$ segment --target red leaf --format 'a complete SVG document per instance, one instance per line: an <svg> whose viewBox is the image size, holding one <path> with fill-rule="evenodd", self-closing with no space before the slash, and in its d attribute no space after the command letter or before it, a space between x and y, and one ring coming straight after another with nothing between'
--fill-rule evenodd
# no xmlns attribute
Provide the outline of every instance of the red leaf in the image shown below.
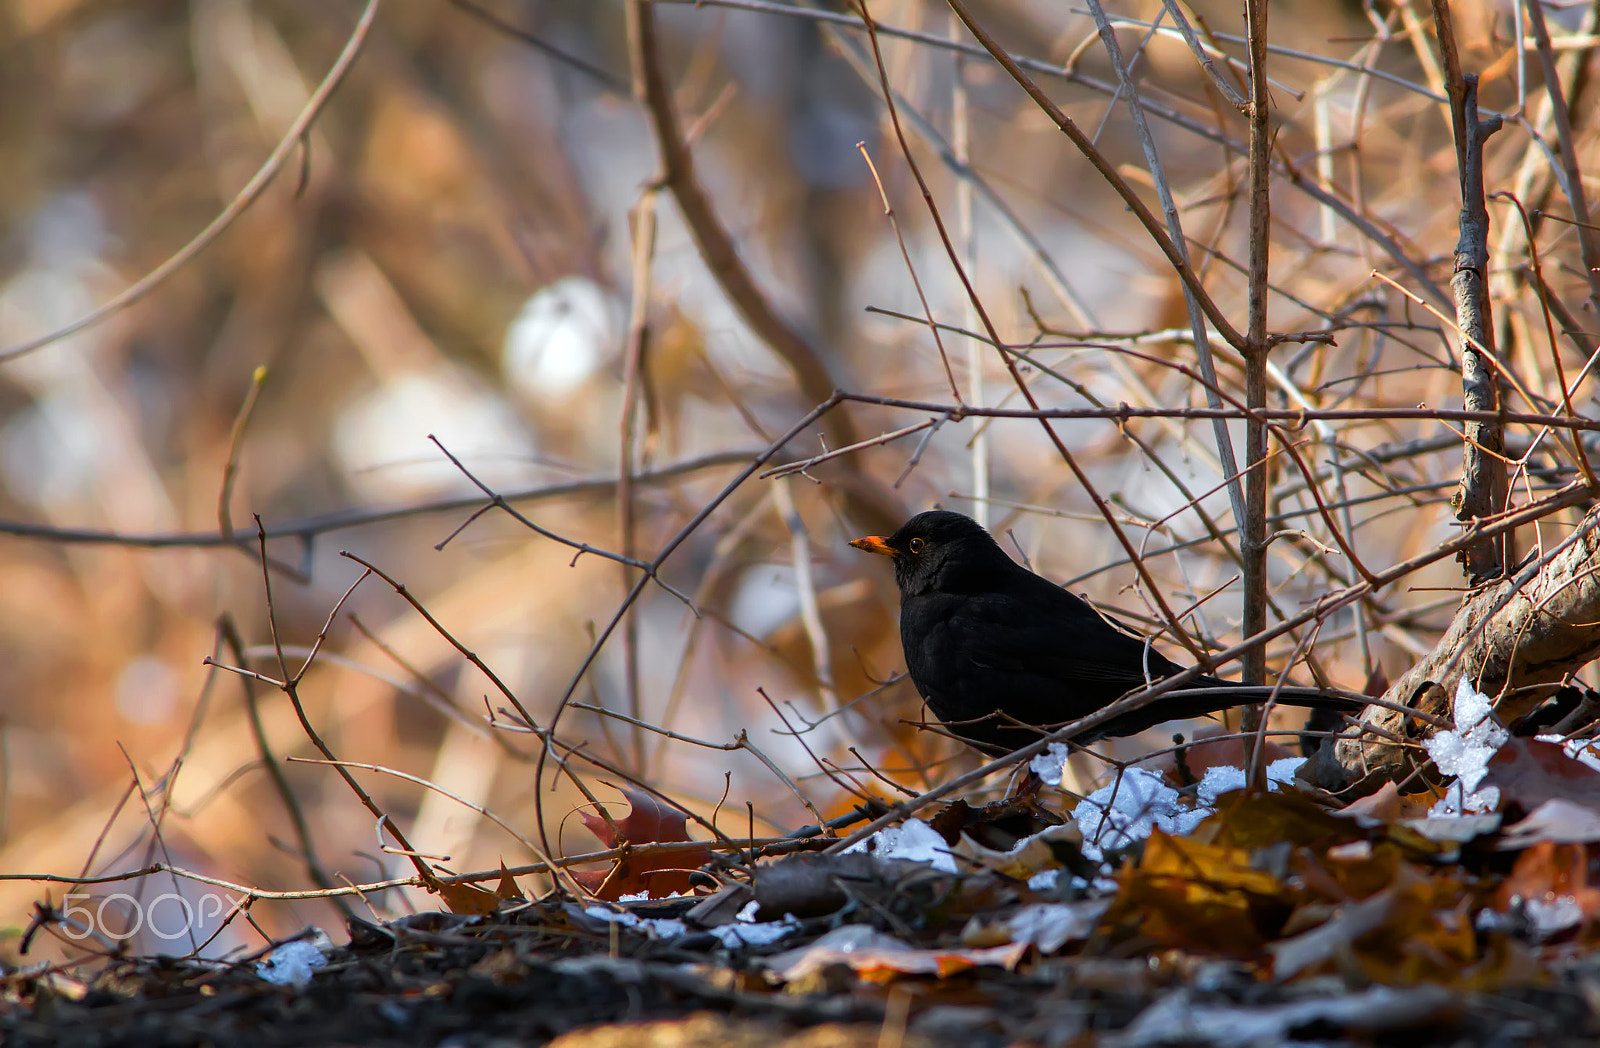
<svg viewBox="0 0 1600 1048"><path fill-rule="evenodd" d="M700 848L657 855L629 854L610 870L574 873L577 882L604 900L615 901L626 895L646 893L651 897L663 897L676 892L690 892L690 873L711 860L710 849ZM587 828L607 847L689 841L686 816L646 793L606 783L622 794L631 807L628 815L620 819L613 817L616 834L603 816L579 812Z"/></svg>

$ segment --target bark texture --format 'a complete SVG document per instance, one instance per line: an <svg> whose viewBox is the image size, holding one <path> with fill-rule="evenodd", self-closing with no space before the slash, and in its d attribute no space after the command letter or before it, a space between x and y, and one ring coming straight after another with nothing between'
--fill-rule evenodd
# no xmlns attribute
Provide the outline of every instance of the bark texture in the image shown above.
<svg viewBox="0 0 1600 1048"><path fill-rule="evenodd" d="M1448 720L1451 703L1461 677L1469 673L1480 691L1497 698L1496 713L1506 724L1514 723L1549 696L1566 676L1600 655L1600 510L1590 510L1568 544L1541 566L1535 561L1515 575L1472 594L1457 613L1448 630L1431 652L1389 688L1383 699ZM1320 751L1307 770L1307 778L1325 789L1357 788L1357 793L1406 776L1426 758L1419 748L1427 723L1394 710L1370 706L1360 719L1373 730L1357 735L1350 733Z"/></svg>

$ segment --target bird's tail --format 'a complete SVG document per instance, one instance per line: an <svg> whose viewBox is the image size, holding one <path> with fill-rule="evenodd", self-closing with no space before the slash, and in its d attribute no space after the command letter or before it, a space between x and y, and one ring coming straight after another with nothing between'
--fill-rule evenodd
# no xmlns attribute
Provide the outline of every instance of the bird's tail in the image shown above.
<svg viewBox="0 0 1600 1048"><path fill-rule="evenodd" d="M1202 676L1182 688L1159 697L1149 705L1118 716L1095 731L1096 736L1126 736L1136 734L1165 721L1203 717L1243 705L1271 701L1277 704L1355 714L1367 704L1358 696L1299 686L1258 686L1206 676Z"/></svg>

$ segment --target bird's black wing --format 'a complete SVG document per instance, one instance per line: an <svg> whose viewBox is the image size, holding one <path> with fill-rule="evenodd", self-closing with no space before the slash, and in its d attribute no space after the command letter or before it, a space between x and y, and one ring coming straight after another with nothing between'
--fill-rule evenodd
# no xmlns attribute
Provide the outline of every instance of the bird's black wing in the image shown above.
<svg viewBox="0 0 1600 1048"><path fill-rule="evenodd" d="M1018 723L1043 727L1065 723L1092 714L1127 693L1182 670L1140 637L1111 624L1086 602L1038 577L1020 572L999 586L976 592L928 592L902 602L902 639L911 676L933 713L960 735L989 752L1006 752L1036 739L1039 732L1015 727ZM1202 716L1263 697L1246 695L1240 685L1202 675L1182 689L1088 731L1081 739L1133 734L1165 721ZM1358 710L1361 703L1295 687L1274 692L1281 703Z"/></svg>
<svg viewBox="0 0 1600 1048"><path fill-rule="evenodd" d="M952 596L932 595L903 608L902 633L911 674L936 714L946 721L978 718L999 709L1017 720L1033 724L1057 724L1089 714L1128 691L1180 669L1142 639L1116 629L1078 598L1041 580L1045 588Z"/></svg>

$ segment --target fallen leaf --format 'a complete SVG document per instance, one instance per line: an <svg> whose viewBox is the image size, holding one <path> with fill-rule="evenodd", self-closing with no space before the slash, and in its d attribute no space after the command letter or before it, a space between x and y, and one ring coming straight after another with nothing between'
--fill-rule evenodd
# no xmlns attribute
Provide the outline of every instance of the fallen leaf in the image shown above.
<svg viewBox="0 0 1600 1048"><path fill-rule="evenodd" d="M1563 798L1572 803L1600 811L1600 772L1578 760L1568 756L1560 743L1513 737L1507 740L1490 760L1482 786L1494 786L1500 789L1502 805L1514 804L1529 813L1546 801L1555 798Z"/></svg>
<svg viewBox="0 0 1600 1048"><path fill-rule="evenodd" d="M1600 811L1559 797L1546 800L1521 820L1505 828L1502 837L1495 845L1498 850L1514 850L1525 848L1538 841L1549 841L1559 843L1579 843L1600 842Z"/></svg>
<svg viewBox="0 0 1600 1048"><path fill-rule="evenodd" d="M1403 819L1391 828L1391 833L1398 839L1404 839L1403 831L1409 831L1435 845L1446 846L1444 850L1450 850L1454 847L1493 833L1499 829L1503 821L1503 815L1497 811L1492 813L1433 816Z"/></svg>
<svg viewBox="0 0 1600 1048"><path fill-rule="evenodd" d="M1391 781L1385 783L1375 792L1352 802L1335 813L1340 816L1348 818L1365 817L1380 822L1394 821L1400 817L1403 805L1397 784Z"/></svg>
<svg viewBox="0 0 1600 1048"><path fill-rule="evenodd" d="M661 854L627 854L610 871L574 872L574 880L604 901L616 901L623 897L643 894L656 898L691 891L690 874L712 858L709 849L702 848ZM624 795L630 806L629 814L621 819L614 819L616 833L604 817L580 811L580 816L589 830L607 847L689 841L686 815L663 804L649 794L605 783Z"/></svg>
<svg viewBox="0 0 1600 1048"><path fill-rule="evenodd" d="M1262 1044L1300 1043L1299 1031L1317 1030L1317 1041L1339 1043L1366 1042L1379 1034L1384 1042L1404 1043L1393 1035L1404 1030L1423 1031L1436 1036L1453 1029L1465 1011L1458 997L1445 989L1428 986L1403 991L1377 985L1359 993L1256 1007L1246 1007L1195 1000L1187 989L1165 995L1148 1007L1117 1039L1128 1048L1150 1048L1177 1044L1240 1048Z"/></svg>
<svg viewBox="0 0 1600 1048"><path fill-rule="evenodd" d="M776 920L789 913L804 919L835 913L857 899L892 899L907 886L919 880L936 884L938 893L947 893L954 884L954 876L933 869L929 864L908 859L888 858L864 852L849 852L838 854L794 854L755 864L753 880L754 899L759 905L757 916L764 920Z"/></svg>
<svg viewBox="0 0 1600 1048"><path fill-rule="evenodd" d="M1253 849L1271 846L1285 841L1298 846L1326 847L1366 837L1350 820L1341 819L1297 790L1287 789L1266 794L1253 794L1246 791L1227 793L1218 799L1215 813L1196 830L1195 838L1239 848Z"/></svg>
<svg viewBox="0 0 1600 1048"><path fill-rule="evenodd" d="M1050 827L1018 842L1011 850L1001 851L988 848L964 835L951 852L970 860L977 866L989 869L1013 879L1026 881L1034 875L1047 870L1064 868L1079 875L1094 872L1081 855L1082 835L1075 823Z"/></svg>
<svg viewBox="0 0 1600 1048"><path fill-rule="evenodd" d="M1332 917L1313 929L1290 938L1269 944L1268 949L1273 958L1273 978L1286 979L1352 952L1357 941L1380 929L1392 919L1401 900L1398 892L1390 889L1341 908Z"/></svg>
<svg viewBox="0 0 1600 1048"><path fill-rule="evenodd" d="M923 974L944 977L979 966L1013 968L1026 953L1028 946L1025 942L996 947L973 949L919 949L867 925L853 924L834 929L809 945L781 953L760 962L782 982L794 982L823 971L834 965L844 965L865 981L878 983L887 982L902 974Z"/></svg>
<svg viewBox="0 0 1600 1048"><path fill-rule="evenodd" d="M1046 829L1062 824L1062 816L1042 806L1036 796L1029 795L992 802L976 808L959 799L947 805L928 819L928 824L941 835L948 844L956 848L964 837L988 850L1004 852L1014 848L1019 841L1031 838Z"/></svg>
<svg viewBox="0 0 1600 1048"><path fill-rule="evenodd" d="M1104 923L1169 945L1211 953L1250 954L1277 936L1301 892L1268 871L1253 866L1251 851L1153 831L1138 862L1125 865L1119 874L1119 890Z"/></svg>
<svg viewBox="0 0 1600 1048"><path fill-rule="evenodd" d="M1588 884L1589 850L1581 843L1562 843L1547 840L1537 842L1520 854L1511 872L1495 892L1494 907L1502 912L1510 912L1518 906L1523 908L1538 930L1548 936L1594 920L1600 913L1600 889Z"/></svg>
<svg viewBox="0 0 1600 1048"><path fill-rule="evenodd" d="M497 911L501 898L497 893L470 883L448 883L440 886L439 893L449 911L458 914L491 914Z"/></svg>
<svg viewBox="0 0 1600 1048"><path fill-rule="evenodd" d="M1087 899L1069 903L1035 904L1025 906L1006 919L1005 926L1010 933L1012 942L1025 944L1033 947L1043 954L1054 953L1068 942L1088 939L1095 930L1111 904L1112 899Z"/></svg>
<svg viewBox="0 0 1600 1048"><path fill-rule="evenodd" d="M1438 800L1438 794L1427 790L1403 795L1393 781L1385 783L1375 792L1354 801L1333 813L1341 817L1371 820L1375 823L1395 823L1404 820L1423 819Z"/></svg>
<svg viewBox="0 0 1600 1048"><path fill-rule="evenodd" d="M501 900L507 901L525 898L502 860L500 864L502 875L495 892L496 896Z"/></svg>
<svg viewBox="0 0 1600 1048"><path fill-rule="evenodd" d="M1387 841L1373 845L1369 860L1339 861L1305 855L1300 879L1320 898L1297 911L1287 926L1305 929L1294 937L1271 945L1274 975L1285 978L1319 973L1356 972L1371 981L1397 987L1435 981L1467 990L1496 988L1527 960L1498 935L1481 941L1471 918L1481 901L1476 889L1461 880L1452 868L1438 869L1404 861L1400 847ZM1318 926L1306 929L1306 918L1326 917Z"/></svg>

